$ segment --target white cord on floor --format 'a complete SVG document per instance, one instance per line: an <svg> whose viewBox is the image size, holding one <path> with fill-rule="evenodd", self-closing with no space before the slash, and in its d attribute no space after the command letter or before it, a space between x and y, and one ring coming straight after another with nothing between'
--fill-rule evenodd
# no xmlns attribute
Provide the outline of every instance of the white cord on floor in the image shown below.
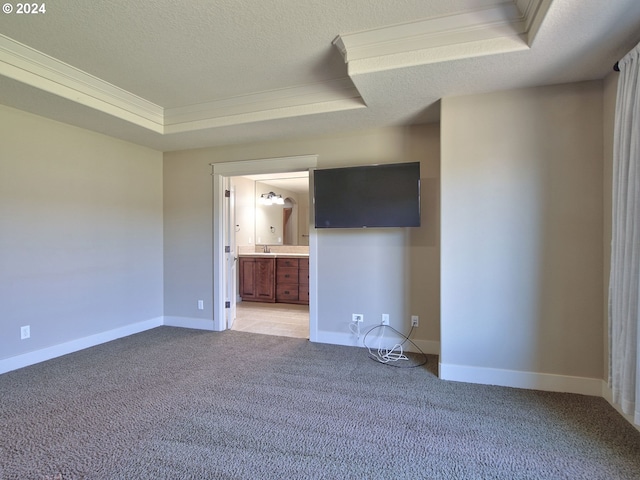
<svg viewBox="0 0 640 480"><path fill-rule="evenodd" d="M408 361L409 359L404 353L402 344L396 344L391 348L385 348L382 346L383 334L381 334L379 338L377 351L374 351L371 346L366 344L366 338L373 330L380 329L382 333L386 327L399 334L399 332L393 328L387 325L376 325L367 331L364 337L363 342L364 346L366 347L371 358L381 363L385 363L396 362L402 360ZM409 338L405 337L405 341Z"/></svg>
<svg viewBox="0 0 640 480"><path fill-rule="evenodd" d="M409 338L413 330L413 326L407 336L403 334L394 328L387 325L375 325L364 332L363 342L363 346L367 348L370 358L380 363L391 366L401 368L410 368L419 367L427 363L427 357L422 350ZM411 343L422 356L423 361L417 364L405 365L394 363L402 360L411 361L404 353L403 345L407 342ZM391 348L382 348L382 342L384 329L389 329L403 339L401 343L395 345ZM367 345L367 337L372 331L381 329L381 334L379 338L377 351L374 351L371 346ZM361 334L360 327L360 322L350 322L349 327L350 331L360 339Z"/></svg>

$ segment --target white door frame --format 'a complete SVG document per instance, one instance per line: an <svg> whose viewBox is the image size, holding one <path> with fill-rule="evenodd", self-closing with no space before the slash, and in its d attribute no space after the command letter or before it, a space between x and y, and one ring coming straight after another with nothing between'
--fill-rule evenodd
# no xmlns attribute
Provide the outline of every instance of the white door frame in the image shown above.
<svg viewBox="0 0 640 480"><path fill-rule="evenodd" d="M307 171L317 166L317 155L298 156L228 162L212 164L213 192L213 320L215 331L221 331L226 329L225 313L225 288L224 265L225 260L224 243L224 177L258 174L279 173L298 171ZM310 309L309 313L310 341L317 341L317 250L316 233L314 228L309 228L309 249L310 253L309 266ZM309 196L313 196L310 189Z"/></svg>
<svg viewBox="0 0 640 480"><path fill-rule="evenodd" d="M236 221L235 210L235 188L232 184L231 177L224 177L225 190L229 190L229 197L225 197L225 203L223 217L224 221L225 265L225 303L229 302L229 308L225 307L225 328L231 329L236 316L236 301L237 271L237 264L235 234L235 225ZM226 246L230 247L228 254L226 251Z"/></svg>

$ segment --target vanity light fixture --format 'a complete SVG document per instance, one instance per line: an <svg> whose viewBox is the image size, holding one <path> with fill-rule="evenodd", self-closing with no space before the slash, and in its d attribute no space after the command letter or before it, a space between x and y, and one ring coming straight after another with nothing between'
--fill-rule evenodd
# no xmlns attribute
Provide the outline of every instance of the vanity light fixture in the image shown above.
<svg viewBox="0 0 640 480"><path fill-rule="evenodd" d="M271 205L275 204L280 205L284 205L284 200L281 195L276 194L273 192L270 192L261 194L260 199L260 203L264 205Z"/></svg>

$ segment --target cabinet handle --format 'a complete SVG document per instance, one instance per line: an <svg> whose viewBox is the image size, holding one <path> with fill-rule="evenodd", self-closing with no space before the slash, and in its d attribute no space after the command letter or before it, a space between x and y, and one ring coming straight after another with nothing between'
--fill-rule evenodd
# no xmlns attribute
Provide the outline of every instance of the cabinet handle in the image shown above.
<svg viewBox="0 0 640 480"><path fill-rule="evenodd" d="M283 293L287 294L291 294L290 293L288 290Z"/></svg>
<svg viewBox="0 0 640 480"><path fill-rule="evenodd" d="M289 274L285 274L284 276L285 278L289 278L291 276Z"/></svg>

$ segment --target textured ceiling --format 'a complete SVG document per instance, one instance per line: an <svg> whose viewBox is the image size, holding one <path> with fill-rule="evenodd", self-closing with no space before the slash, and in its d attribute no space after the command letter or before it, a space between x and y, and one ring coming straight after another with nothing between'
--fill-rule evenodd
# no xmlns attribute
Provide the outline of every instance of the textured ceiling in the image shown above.
<svg viewBox="0 0 640 480"><path fill-rule="evenodd" d="M194 0L112 1L59 0L46 3L46 13L26 15L14 13L0 15L0 103L162 150L173 150L402 124L438 121L439 101L442 97L530 86L604 78L613 64L640 40L640 1L631 0L401 0L373 2L369 0Z"/></svg>

